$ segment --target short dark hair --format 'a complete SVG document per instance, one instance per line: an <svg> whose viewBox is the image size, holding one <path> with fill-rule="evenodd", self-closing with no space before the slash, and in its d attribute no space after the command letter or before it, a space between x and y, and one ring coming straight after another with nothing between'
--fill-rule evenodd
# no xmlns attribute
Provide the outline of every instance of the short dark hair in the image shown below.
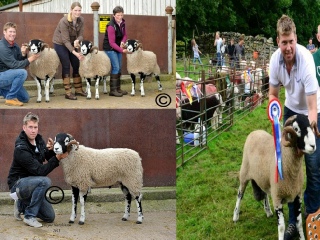
<svg viewBox="0 0 320 240"><path fill-rule="evenodd" d="M113 15L115 15L117 13L124 13L124 11L122 7L120 6L116 6L113 10Z"/></svg>

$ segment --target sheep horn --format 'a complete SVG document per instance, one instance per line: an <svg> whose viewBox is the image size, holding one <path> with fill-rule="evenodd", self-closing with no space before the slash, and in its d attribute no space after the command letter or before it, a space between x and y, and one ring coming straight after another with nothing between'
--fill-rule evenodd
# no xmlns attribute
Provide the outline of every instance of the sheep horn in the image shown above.
<svg viewBox="0 0 320 240"><path fill-rule="evenodd" d="M75 150L78 150L79 146L79 142L78 142L74 139L73 139L68 143L67 148L67 152L70 152L71 150L72 145L75 144L77 146Z"/></svg>
<svg viewBox="0 0 320 240"><path fill-rule="evenodd" d="M44 49L45 48L49 48L49 45L47 43L43 43L41 49L42 52Z"/></svg>
<svg viewBox="0 0 320 240"><path fill-rule="evenodd" d="M282 132L282 144L286 147L291 147L296 146L297 139L297 135L295 131L292 126L288 126L284 127L284 128ZM291 134L291 138L289 140L288 135L289 134Z"/></svg>
<svg viewBox="0 0 320 240"><path fill-rule="evenodd" d="M297 118L297 115L292 115L294 116L289 117L286 121L284 126L287 126L292 125L293 121Z"/></svg>
<svg viewBox="0 0 320 240"><path fill-rule="evenodd" d="M138 40L136 40L137 44L137 46L136 50L138 50L140 47L142 50L142 43Z"/></svg>
<svg viewBox="0 0 320 240"><path fill-rule="evenodd" d="M313 129L316 136L319 137L320 137L320 134L318 130L317 124L314 120L311 124L311 128Z"/></svg>
<svg viewBox="0 0 320 240"><path fill-rule="evenodd" d="M91 52L92 54L93 50L96 50L96 55L98 52L99 51L97 46L93 46L90 50L90 54Z"/></svg>

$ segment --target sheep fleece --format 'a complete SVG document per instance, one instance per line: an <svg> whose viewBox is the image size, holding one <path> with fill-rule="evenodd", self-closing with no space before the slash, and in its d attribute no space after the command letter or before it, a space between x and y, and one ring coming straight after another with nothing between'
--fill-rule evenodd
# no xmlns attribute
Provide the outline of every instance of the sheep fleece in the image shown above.
<svg viewBox="0 0 320 240"><path fill-rule="evenodd" d="M41 50L40 57L34 61L30 63L29 67L29 71L32 78L33 77L35 76L41 79L46 79L46 75L49 75L49 77L53 77L55 74L60 62L59 58L55 50L51 48L44 48L42 52Z"/></svg>
<svg viewBox="0 0 320 240"><path fill-rule="evenodd" d="M61 160L66 182L71 185L77 187L82 191L87 191L89 187L110 186L120 182L130 190L132 195L138 196L142 188L143 170L141 162L141 158L137 152L133 150L125 148L94 149L80 145L78 150L72 150L67 157Z"/></svg>
<svg viewBox="0 0 320 240"><path fill-rule="evenodd" d="M131 54L126 54L127 60L127 70L128 72L133 74L137 74L141 72L146 73L144 74L149 75L153 73L157 75L161 74L160 73L160 69L157 63L157 59L156 54L150 51L143 51L140 47L139 49Z"/></svg>
<svg viewBox="0 0 320 240"><path fill-rule="evenodd" d="M274 150L274 141L272 135L262 130L257 130L250 133L244 146L243 161L240 172L240 175L245 174L247 179L254 179L260 188L267 193L277 197L277 199L272 199L275 206L284 200L284 202L292 202L297 195L302 194L303 178L302 158L297 157L294 159L289 159L289 156L296 156L295 151L297 149L290 147L285 147L281 144L282 160L283 180L279 180L277 184L274 180L276 165ZM270 154L271 150L273 153Z"/></svg>
<svg viewBox="0 0 320 240"><path fill-rule="evenodd" d="M80 62L79 73L81 77L89 78L93 78L97 76L105 76L109 74L111 70L111 63L109 58L106 54L106 53L102 51L98 51L97 55L95 51L93 51L93 52L86 55L84 59Z"/></svg>

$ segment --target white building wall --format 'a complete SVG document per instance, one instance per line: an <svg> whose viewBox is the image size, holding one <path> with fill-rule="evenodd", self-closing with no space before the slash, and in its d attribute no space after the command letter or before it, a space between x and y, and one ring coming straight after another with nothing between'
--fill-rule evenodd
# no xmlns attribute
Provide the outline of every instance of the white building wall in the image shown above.
<svg viewBox="0 0 320 240"><path fill-rule="evenodd" d="M82 13L92 13L91 4L94 2L98 2L100 5L99 14L111 14L114 7L118 5L122 6L124 9L124 14L135 15L143 15L162 16L166 16L165 8L170 5L174 10L173 15L175 15L176 0L98 0L94 1L82 0L78 0L82 6ZM47 12L56 13L58 12L65 13L69 12L71 4L75 1L73 0L41 0L39 1L31 1L33 2L23 4L23 12ZM3 11L15 12L19 11L19 6L11 8Z"/></svg>

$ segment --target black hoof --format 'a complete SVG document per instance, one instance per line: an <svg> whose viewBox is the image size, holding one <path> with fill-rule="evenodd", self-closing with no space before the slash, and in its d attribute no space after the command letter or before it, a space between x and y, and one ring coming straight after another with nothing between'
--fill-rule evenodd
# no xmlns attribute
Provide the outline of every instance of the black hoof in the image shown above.
<svg viewBox="0 0 320 240"><path fill-rule="evenodd" d="M122 218L122 221L127 221L127 219L126 218Z"/></svg>
<svg viewBox="0 0 320 240"><path fill-rule="evenodd" d="M142 222L140 221L136 221L136 224L142 224Z"/></svg>
<svg viewBox="0 0 320 240"><path fill-rule="evenodd" d="M79 220L79 225L84 225L84 222L80 221Z"/></svg>
<svg viewBox="0 0 320 240"><path fill-rule="evenodd" d="M70 220L70 221L68 222L73 224L75 222Z"/></svg>

